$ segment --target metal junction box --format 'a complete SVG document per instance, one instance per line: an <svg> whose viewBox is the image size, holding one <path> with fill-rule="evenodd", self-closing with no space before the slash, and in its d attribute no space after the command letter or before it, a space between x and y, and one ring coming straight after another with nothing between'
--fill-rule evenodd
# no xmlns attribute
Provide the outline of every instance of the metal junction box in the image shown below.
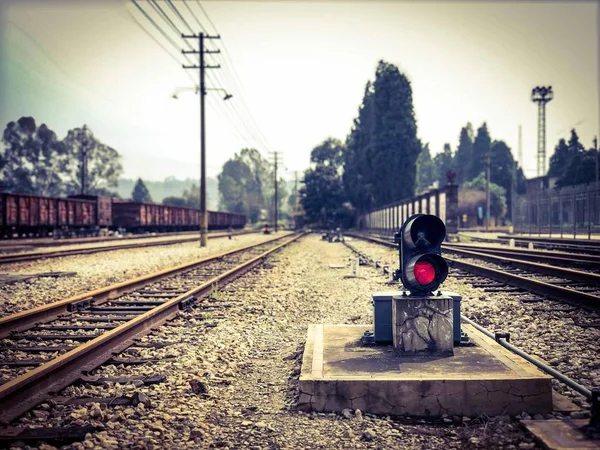
<svg viewBox="0 0 600 450"><path fill-rule="evenodd" d="M374 339L375 343L393 343L392 308L392 297L402 295L402 291L398 290L396 291L381 291L372 293L372 304L374 308ZM460 305L462 298L458 293L447 291L441 291L443 295L452 297L453 301L453 339L455 344L461 343L460 309Z"/></svg>

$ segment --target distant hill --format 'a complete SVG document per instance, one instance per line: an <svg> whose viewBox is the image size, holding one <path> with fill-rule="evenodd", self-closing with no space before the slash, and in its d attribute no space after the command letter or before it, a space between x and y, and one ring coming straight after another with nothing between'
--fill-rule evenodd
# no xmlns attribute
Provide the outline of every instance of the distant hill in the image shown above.
<svg viewBox="0 0 600 450"><path fill-rule="evenodd" d="M174 196L181 197L184 191L189 189L195 184L198 188L199 184L199 179L190 179L180 180L173 177L168 177L161 181L149 181L143 180L152 198L153 202L157 203L161 203L164 198ZM218 209L218 182L216 178L207 177L207 203L208 209L213 210ZM123 199L131 198L131 194L137 179L119 179L116 191Z"/></svg>

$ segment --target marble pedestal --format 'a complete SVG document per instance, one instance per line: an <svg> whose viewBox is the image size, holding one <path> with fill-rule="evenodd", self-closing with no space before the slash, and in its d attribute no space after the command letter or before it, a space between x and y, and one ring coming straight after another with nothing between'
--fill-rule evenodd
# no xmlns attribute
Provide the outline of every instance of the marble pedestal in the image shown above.
<svg viewBox="0 0 600 450"><path fill-rule="evenodd" d="M392 297L393 348L396 354L400 356L453 356L454 343L453 334L453 299L448 296L424 296L420 297L408 295L397 295Z"/></svg>

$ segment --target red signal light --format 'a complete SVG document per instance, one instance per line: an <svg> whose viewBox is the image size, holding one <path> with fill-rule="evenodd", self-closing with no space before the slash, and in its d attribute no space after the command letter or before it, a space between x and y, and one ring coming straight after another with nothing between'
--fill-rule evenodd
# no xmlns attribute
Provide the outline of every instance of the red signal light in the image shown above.
<svg viewBox="0 0 600 450"><path fill-rule="evenodd" d="M436 271L434 266L431 262L427 261L420 261L415 263L414 268L414 275L416 280L419 284L424 286L432 283L435 279Z"/></svg>

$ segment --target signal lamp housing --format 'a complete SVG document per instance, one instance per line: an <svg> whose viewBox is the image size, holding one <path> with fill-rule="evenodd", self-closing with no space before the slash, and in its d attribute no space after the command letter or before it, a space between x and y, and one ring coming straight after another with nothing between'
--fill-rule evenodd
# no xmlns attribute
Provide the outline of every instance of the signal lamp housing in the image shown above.
<svg viewBox="0 0 600 450"><path fill-rule="evenodd" d="M435 215L417 214L410 217L402 226L400 231L396 237L400 247L400 278L406 289L415 295L426 295L438 288L448 275L448 266L441 254L441 244L446 236L446 229L442 220Z"/></svg>

